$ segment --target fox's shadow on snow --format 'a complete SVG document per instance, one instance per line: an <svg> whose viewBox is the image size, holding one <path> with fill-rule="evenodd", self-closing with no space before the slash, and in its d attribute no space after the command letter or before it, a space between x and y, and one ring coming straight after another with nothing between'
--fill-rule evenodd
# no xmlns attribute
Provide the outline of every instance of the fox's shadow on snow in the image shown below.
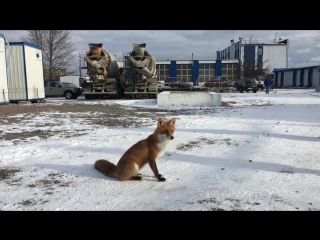
<svg viewBox="0 0 320 240"><path fill-rule="evenodd" d="M120 181L119 179L113 178L108 177L103 174L97 170L95 169L93 164L84 164L80 166L71 165L67 165L47 164L43 164L39 163L41 164L34 164L33 166L38 168L45 169L50 169L58 172L63 173L71 174L75 176L87 177L93 179L101 179L111 181ZM143 169L142 172L143 177L142 181L158 181L154 176L148 175L143 174ZM144 166L147 167L149 166Z"/></svg>
<svg viewBox="0 0 320 240"><path fill-rule="evenodd" d="M43 169L50 169L59 172L71 174L77 176L100 179L106 179L114 181L118 180L114 178L110 178L104 175L100 172L95 169L93 164L84 164L79 166L73 165L65 165L49 164L45 164L39 163L32 166Z"/></svg>
<svg viewBox="0 0 320 240"><path fill-rule="evenodd" d="M93 159L92 164L72 165L65 164L65 165L38 163L31 166L39 168L50 169L59 172L63 172L77 176L79 176L91 178L108 180L113 181L120 181L119 179L113 178L108 177L94 168L94 164L97 159ZM74 155L79 157L83 157L87 155L92 155L92 153L103 152L101 153L115 154L119 154L119 158L115 160L110 158L109 160L107 156L99 159L107 159L115 164L118 162L126 150L126 149L115 148L99 147L84 147L81 149L81 153L79 153L79 148L77 147L71 146L66 149L71 152L74 151ZM143 176L142 180L149 181L159 181L152 175L143 173L144 168L148 168L150 166L147 164L140 170ZM63 148L63 146L60 147Z"/></svg>

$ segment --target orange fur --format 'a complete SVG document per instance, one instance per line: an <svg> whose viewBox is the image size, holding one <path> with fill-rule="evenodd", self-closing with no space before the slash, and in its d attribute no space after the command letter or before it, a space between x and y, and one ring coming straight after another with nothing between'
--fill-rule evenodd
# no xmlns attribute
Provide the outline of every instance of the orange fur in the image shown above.
<svg viewBox="0 0 320 240"><path fill-rule="evenodd" d="M156 159L164 154L170 142L174 137L176 117L167 122L160 118L159 117L157 127L153 134L149 135L146 139L141 140L136 143L127 150L120 159L117 165L114 164L109 161L104 159L100 159L95 162L94 166L98 170L104 174L109 177L117 178L123 181L126 180L142 180L142 175L138 173L143 166L148 163L158 181L164 181L166 180L158 171L156 163Z"/></svg>

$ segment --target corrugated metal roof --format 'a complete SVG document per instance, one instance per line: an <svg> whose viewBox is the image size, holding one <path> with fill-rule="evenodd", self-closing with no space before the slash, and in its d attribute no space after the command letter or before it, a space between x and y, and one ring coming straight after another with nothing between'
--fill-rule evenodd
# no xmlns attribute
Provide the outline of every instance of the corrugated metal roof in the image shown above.
<svg viewBox="0 0 320 240"><path fill-rule="evenodd" d="M283 71L287 71L298 70L311 68L315 68L319 66L320 66L320 65L316 65L314 66L301 67L295 68L274 68L273 72L274 70L274 72Z"/></svg>
<svg viewBox="0 0 320 240"><path fill-rule="evenodd" d="M43 49L39 46L28 42L9 42L9 45L24 45L32 47L37 49L41 50Z"/></svg>

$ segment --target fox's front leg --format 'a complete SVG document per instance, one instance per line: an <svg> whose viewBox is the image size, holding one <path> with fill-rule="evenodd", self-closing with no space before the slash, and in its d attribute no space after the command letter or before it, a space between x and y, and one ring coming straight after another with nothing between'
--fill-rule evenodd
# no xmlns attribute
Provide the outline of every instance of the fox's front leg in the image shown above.
<svg viewBox="0 0 320 240"><path fill-rule="evenodd" d="M158 180L159 181L165 181L166 179L160 174L159 174L156 163L155 161L151 161L150 160L149 165L153 172L155 176Z"/></svg>

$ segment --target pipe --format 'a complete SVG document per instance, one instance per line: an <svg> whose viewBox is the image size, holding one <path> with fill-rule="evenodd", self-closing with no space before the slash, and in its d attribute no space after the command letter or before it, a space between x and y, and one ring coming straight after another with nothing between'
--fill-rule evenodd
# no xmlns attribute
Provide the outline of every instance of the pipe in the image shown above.
<svg viewBox="0 0 320 240"><path fill-rule="evenodd" d="M6 99L4 89L2 89L3 93L4 101L4 103L6 103Z"/></svg>

